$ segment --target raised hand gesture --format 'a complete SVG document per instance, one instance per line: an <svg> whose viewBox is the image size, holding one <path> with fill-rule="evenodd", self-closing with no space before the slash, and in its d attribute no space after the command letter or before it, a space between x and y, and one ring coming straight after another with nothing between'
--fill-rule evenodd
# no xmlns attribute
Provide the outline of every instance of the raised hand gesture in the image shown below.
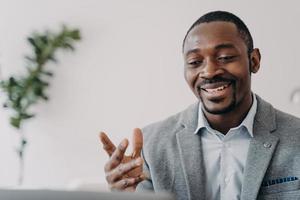
<svg viewBox="0 0 300 200"><path fill-rule="evenodd" d="M133 132L133 152L129 155L125 155L126 150L129 144L127 139L122 140L122 142L116 147L104 132L101 132L99 136L102 143L104 149L110 157L104 168L106 176L106 179L109 185L111 190L135 191L137 184L142 181L146 178L142 168L143 160L141 157L141 152L143 145L143 138L142 133L140 129L136 128Z"/></svg>

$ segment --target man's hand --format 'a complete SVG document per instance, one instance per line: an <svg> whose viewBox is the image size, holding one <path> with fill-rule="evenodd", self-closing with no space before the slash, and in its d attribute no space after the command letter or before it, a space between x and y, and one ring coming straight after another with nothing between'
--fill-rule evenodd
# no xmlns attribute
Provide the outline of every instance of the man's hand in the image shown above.
<svg viewBox="0 0 300 200"><path fill-rule="evenodd" d="M145 175L143 172L142 167L143 161L141 157L141 152L143 144L143 138L142 133L140 129L136 128L133 132L133 151L130 156L126 156L125 153L129 143L127 139L125 139L116 147L104 132L101 132L99 136L102 143L104 149L110 157L104 168L106 176L106 179L111 189L112 190L116 190L135 191L137 184L145 179Z"/></svg>

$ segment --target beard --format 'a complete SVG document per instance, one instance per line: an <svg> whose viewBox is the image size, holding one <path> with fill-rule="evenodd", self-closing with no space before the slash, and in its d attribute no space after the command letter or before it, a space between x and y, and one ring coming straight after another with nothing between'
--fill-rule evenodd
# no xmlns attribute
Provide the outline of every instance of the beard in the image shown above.
<svg viewBox="0 0 300 200"><path fill-rule="evenodd" d="M204 110L209 113L212 114L216 115L225 114L231 112L235 108L237 103L236 92L236 85L234 81L232 84L233 92L231 97L230 98L230 103L228 105L218 109L214 108L209 108L206 103L203 99L201 94L199 92L199 96ZM222 103L221 100L212 100L214 104Z"/></svg>

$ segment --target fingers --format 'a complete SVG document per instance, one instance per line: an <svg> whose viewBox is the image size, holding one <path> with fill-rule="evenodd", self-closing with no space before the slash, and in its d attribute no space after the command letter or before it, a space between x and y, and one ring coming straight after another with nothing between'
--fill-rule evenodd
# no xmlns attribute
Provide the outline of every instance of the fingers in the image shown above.
<svg viewBox="0 0 300 200"><path fill-rule="evenodd" d="M109 172L118 166L121 162L124 156L126 150L128 146L128 140L126 139L124 139L118 146L111 156L108 162L106 163L105 168L105 172Z"/></svg>
<svg viewBox="0 0 300 200"><path fill-rule="evenodd" d="M111 188L111 190L122 190L131 191L135 191L136 185L140 182L144 180L143 178L137 177L135 178L128 178L120 180L110 186Z"/></svg>
<svg viewBox="0 0 300 200"><path fill-rule="evenodd" d="M108 183L114 183L119 180L124 176L130 171L138 167L141 167L143 163L143 160L141 158L137 158L137 159L131 161L127 163L118 165L116 168L111 171L107 173L105 174L107 174L106 178ZM146 176L142 175L144 176L142 176L138 178L143 178Z"/></svg>
<svg viewBox="0 0 300 200"><path fill-rule="evenodd" d="M129 192L135 192L136 188L136 187L138 183L136 184L135 184L132 186L125 188L124 191Z"/></svg>
<svg viewBox="0 0 300 200"><path fill-rule="evenodd" d="M143 137L141 129L137 128L136 127L133 131L133 149L132 158L136 158L140 156L141 155L141 151L143 146Z"/></svg>
<svg viewBox="0 0 300 200"><path fill-rule="evenodd" d="M106 151L109 156L111 156L115 150L116 148L115 146L104 132L100 132L99 136L100 140L101 141L103 145L103 149Z"/></svg>

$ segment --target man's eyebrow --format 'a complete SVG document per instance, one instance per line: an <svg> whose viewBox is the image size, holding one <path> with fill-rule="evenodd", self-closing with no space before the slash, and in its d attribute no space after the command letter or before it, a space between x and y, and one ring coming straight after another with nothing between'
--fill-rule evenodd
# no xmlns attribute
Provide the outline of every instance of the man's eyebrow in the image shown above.
<svg viewBox="0 0 300 200"><path fill-rule="evenodd" d="M196 53L194 54L201 52L201 50L197 48L193 49L192 49L188 51L185 55L187 56L193 53Z"/></svg>
<svg viewBox="0 0 300 200"><path fill-rule="evenodd" d="M215 50L226 49L236 49L236 46L230 43L221 43L223 44L219 44L214 47ZM188 51L185 55L187 56L191 54L196 53L194 54L201 52L201 49L197 48L193 49L192 49Z"/></svg>
<svg viewBox="0 0 300 200"><path fill-rule="evenodd" d="M233 44L229 43L222 43L224 44L220 44L214 47L215 50L226 49L236 49L236 48Z"/></svg>

